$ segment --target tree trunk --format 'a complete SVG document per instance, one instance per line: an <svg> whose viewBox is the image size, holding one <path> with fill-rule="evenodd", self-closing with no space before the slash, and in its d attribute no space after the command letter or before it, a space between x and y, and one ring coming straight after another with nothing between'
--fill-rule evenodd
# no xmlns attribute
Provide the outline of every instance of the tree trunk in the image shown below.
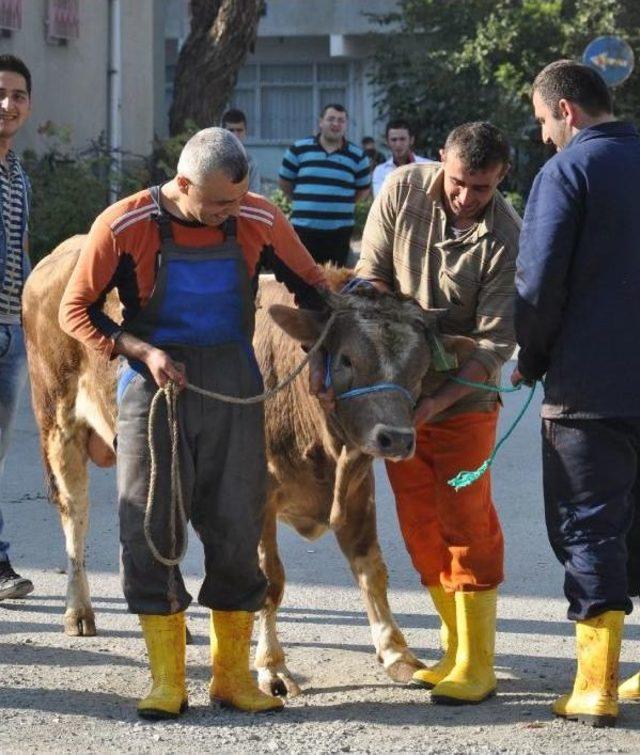
<svg viewBox="0 0 640 755"><path fill-rule="evenodd" d="M235 87L238 71L255 43L259 18L263 9L263 0L191 0L191 10L192 16L190 33L180 52L176 69L173 103L170 112L170 134L175 135L184 130L187 121L192 121L201 128L217 125Z"/></svg>

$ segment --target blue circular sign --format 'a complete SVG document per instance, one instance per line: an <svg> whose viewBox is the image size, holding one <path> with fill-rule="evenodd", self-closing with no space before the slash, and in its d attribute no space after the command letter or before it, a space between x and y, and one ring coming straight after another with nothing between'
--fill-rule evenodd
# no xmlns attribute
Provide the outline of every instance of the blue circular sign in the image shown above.
<svg viewBox="0 0 640 755"><path fill-rule="evenodd" d="M624 82L632 73L634 66L634 55L633 51L627 42L618 36L600 36L590 42L583 53L583 62L599 72L609 87L614 87Z"/></svg>

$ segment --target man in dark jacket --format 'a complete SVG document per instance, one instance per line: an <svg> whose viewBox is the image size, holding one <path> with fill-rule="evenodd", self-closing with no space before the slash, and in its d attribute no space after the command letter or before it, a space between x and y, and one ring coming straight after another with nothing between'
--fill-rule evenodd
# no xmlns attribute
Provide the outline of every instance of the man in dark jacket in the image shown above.
<svg viewBox="0 0 640 755"><path fill-rule="evenodd" d="M614 119L610 92L595 69L562 59L540 71L533 84L533 106L546 143L554 143L559 153L546 163L534 182L525 213L517 267L516 333L520 351L512 381L544 379L545 395L542 411L543 476L547 530L553 550L565 568L565 593L569 601L568 617L576 622L578 665L573 692L560 698L553 706L554 714L598 725L614 725L618 711L618 663L624 616L632 610L628 595L626 535L633 517L640 464L640 350L637 345L640 328L640 220L636 189L640 184L640 138L634 126ZM632 686L640 698L637 675L622 687Z"/></svg>

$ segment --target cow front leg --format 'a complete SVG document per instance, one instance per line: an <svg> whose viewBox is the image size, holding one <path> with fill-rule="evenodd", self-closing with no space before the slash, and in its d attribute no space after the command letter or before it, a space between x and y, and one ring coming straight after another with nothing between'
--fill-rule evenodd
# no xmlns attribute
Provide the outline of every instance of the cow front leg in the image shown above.
<svg viewBox="0 0 640 755"><path fill-rule="evenodd" d="M51 473L53 498L59 509L68 560L66 607L64 618L64 632L71 636L92 636L96 634L95 616L92 607L85 567L85 545L89 513L87 455L88 431L86 427L75 425L71 427L56 426L51 432L45 446L46 463Z"/></svg>
<svg viewBox="0 0 640 755"><path fill-rule="evenodd" d="M285 583L285 572L278 552L277 539L276 508L274 503L270 502L267 507L262 537L259 547L260 565L268 581L268 591L265 605L259 614L259 633L254 665L258 674L258 683L261 690L270 695L295 697L301 691L285 664L285 655L278 638L276 625L277 611L282 599Z"/></svg>
<svg viewBox="0 0 640 755"><path fill-rule="evenodd" d="M348 497L351 490L356 489L363 481L371 467L371 458L362 454L359 450L350 450L344 445L336 463L333 497L329 518L329 525L334 531L346 525L349 509Z"/></svg>
<svg viewBox="0 0 640 755"><path fill-rule="evenodd" d="M384 667L387 674L396 682L408 683L416 670L425 667L409 649L402 633L392 615L387 596L388 574L377 539L373 485L373 477L371 472L359 486L348 496L348 514L346 524L336 530L337 540L349 563L362 594L370 625L373 642L378 660Z"/></svg>

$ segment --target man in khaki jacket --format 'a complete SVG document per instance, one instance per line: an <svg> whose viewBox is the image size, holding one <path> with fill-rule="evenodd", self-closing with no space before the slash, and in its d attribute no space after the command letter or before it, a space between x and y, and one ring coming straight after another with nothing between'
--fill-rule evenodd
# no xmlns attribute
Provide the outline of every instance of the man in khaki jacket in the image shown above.
<svg viewBox="0 0 640 755"><path fill-rule="evenodd" d="M447 308L440 323L443 334L464 335L475 340L475 351L453 374L467 380L497 385L502 364L510 357L515 344L512 311L520 218L496 190L509 167L509 145L500 131L487 122L467 123L452 130L441 153L442 164L413 164L397 169L386 181L372 207L365 227L357 276L373 281L378 287L413 297L424 308ZM416 409L417 451L411 460L386 465L396 500L399 521L408 552L441 617L444 656L435 666L416 672L414 682L432 690L432 700L441 703L476 703L495 692L496 680L493 667L497 588L503 578L503 537L492 499L490 474L456 493L446 482L461 470L477 468L492 452L498 416L498 393L466 387L448 380L440 388L421 399Z"/></svg>

